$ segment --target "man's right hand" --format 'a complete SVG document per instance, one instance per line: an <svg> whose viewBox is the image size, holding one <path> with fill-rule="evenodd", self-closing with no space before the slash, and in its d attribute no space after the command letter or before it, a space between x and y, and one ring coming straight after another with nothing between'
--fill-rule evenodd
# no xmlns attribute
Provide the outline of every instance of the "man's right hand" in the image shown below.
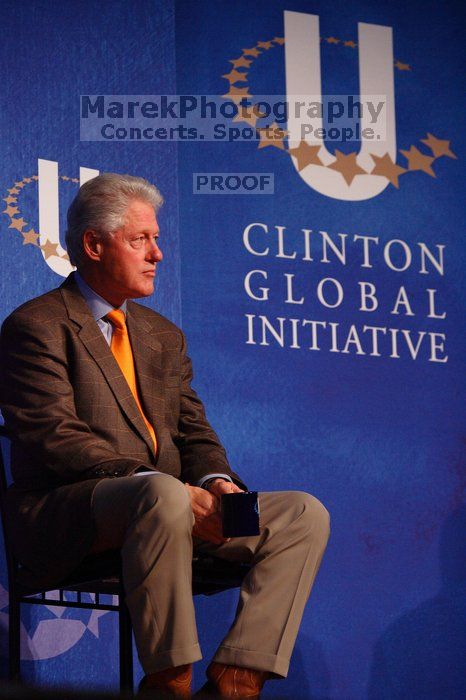
<svg viewBox="0 0 466 700"><path fill-rule="evenodd" d="M229 540L222 535L222 524L220 512L220 501L215 495L204 489L186 484L185 485L191 500L191 506L195 519L195 524L193 530L193 536L217 544L221 544Z"/></svg>

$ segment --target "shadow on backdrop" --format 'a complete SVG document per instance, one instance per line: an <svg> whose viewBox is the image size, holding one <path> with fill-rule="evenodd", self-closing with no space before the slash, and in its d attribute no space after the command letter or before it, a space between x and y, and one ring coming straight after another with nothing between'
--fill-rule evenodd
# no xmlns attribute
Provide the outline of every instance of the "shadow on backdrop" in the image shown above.
<svg viewBox="0 0 466 700"><path fill-rule="evenodd" d="M370 684L368 696L370 700L457 700L466 696L466 562L464 547L466 540L466 504L451 513L443 525L439 547L442 587L438 594L402 616L386 629L376 644L372 661Z"/></svg>

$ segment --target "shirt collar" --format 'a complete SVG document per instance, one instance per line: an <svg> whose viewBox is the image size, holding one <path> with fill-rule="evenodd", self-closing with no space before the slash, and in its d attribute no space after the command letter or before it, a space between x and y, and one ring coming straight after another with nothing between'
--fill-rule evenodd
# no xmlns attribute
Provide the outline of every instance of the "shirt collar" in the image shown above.
<svg viewBox="0 0 466 700"><path fill-rule="evenodd" d="M80 291L90 309L95 320L98 321L102 319L115 308L107 301L94 291L84 280L80 274L76 271L74 277ZM126 314L126 302L125 300L119 308Z"/></svg>

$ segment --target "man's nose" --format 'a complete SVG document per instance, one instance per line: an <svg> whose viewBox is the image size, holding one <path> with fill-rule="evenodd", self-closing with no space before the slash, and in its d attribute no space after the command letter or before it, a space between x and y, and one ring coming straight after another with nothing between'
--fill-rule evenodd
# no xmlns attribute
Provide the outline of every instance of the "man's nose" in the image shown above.
<svg viewBox="0 0 466 700"><path fill-rule="evenodd" d="M163 258L163 254L156 241L155 240L150 242L149 246L147 248L147 253L146 258L152 261L156 262L160 262Z"/></svg>

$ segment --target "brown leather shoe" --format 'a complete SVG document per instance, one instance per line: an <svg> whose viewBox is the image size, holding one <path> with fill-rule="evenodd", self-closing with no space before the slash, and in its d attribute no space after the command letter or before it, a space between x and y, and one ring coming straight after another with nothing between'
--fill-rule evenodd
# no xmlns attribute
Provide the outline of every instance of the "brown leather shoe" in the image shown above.
<svg viewBox="0 0 466 700"><path fill-rule="evenodd" d="M210 682L205 689L205 690L222 698L248 698L252 700L260 697L260 693L265 682L270 676L269 672L260 671L252 669L226 665L215 662L211 662L207 670L207 676Z"/></svg>
<svg viewBox="0 0 466 700"><path fill-rule="evenodd" d="M180 666L168 668L158 672L146 675L139 684L139 690L138 694L143 698L150 698L151 694L155 697L159 697L162 693L169 697L180 698L191 698L192 668L192 664L189 664Z"/></svg>

